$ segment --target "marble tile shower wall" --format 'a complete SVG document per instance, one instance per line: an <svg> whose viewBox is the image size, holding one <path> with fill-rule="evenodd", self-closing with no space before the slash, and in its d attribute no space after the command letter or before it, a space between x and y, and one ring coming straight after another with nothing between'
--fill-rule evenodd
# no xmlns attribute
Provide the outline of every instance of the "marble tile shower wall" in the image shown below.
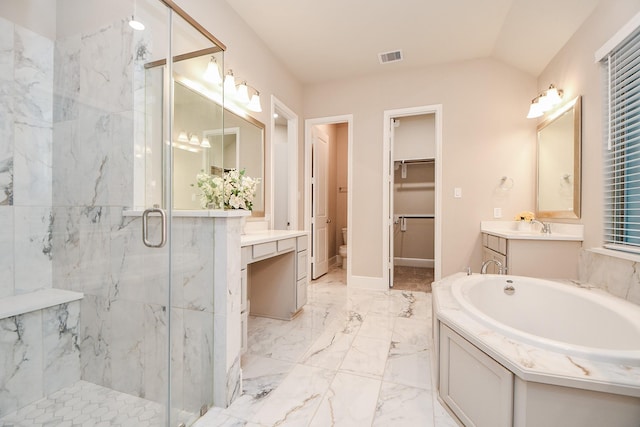
<svg viewBox="0 0 640 427"><path fill-rule="evenodd" d="M0 374L0 417L12 412L80 380L80 370L78 340L80 301L72 302L7 318L0 320L0 346L3 357Z"/></svg>
<svg viewBox="0 0 640 427"><path fill-rule="evenodd" d="M0 18L0 225L0 297L22 293L52 286L52 258L51 231L53 218L51 213L52 191L52 117L53 41L4 19Z"/></svg>
<svg viewBox="0 0 640 427"><path fill-rule="evenodd" d="M150 57L153 46L123 20L90 33L79 34L56 41L54 85L53 164L53 283L55 287L84 292L81 308L80 346L82 379L120 391L162 402L166 394L167 299L169 270L167 249L148 249L141 241L141 218L123 217L122 210L133 205L134 137L139 130L134 125L134 117L144 117L144 110L138 112L134 106L144 105L144 64ZM173 222L173 249L176 256L173 269L172 308L172 405L176 408L197 412L203 403L212 404L212 383L201 378L213 379L213 224L177 217ZM158 237L159 229L151 229L149 233Z"/></svg>
<svg viewBox="0 0 640 427"><path fill-rule="evenodd" d="M616 296L640 305L640 263L589 251L584 249L581 253L579 265L579 277L580 281L596 286Z"/></svg>

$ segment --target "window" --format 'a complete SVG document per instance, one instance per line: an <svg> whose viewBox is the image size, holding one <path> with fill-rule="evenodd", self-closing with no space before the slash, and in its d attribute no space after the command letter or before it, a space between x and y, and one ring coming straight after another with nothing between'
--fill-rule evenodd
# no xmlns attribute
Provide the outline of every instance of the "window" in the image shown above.
<svg viewBox="0 0 640 427"><path fill-rule="evenodd" d="M605 109L606 129L604 164L604 247L612 249L640 253L640 29L636 23L635 29L601 59L606 75L606 88L607 92Z"/></svg>

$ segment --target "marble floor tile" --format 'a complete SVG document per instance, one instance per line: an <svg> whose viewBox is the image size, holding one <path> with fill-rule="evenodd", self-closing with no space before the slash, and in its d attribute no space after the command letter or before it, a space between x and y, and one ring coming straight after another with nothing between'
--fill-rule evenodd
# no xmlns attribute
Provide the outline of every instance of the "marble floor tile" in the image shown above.
<svg viewBox="0 0 640 427"><path fill-rule="evenodd" d="M326 393L315 415L310 424L311 427L340 426L348 427L355 426L371 426L378 398L381 381L342 372L338 372Z"/></svg>
<svg viewBox="0 0 640 427"><path fill-rule="evenodd" d="M373 338L357 335L340 368L341 371L370 376L380 379L383 375L388 355L390 343L390 339L383 339Z"/></svg>
<svg viewBox="0 0 640 427"><path fill-rule="evenodd" d="M377 427L386 427L390 426L399 427L432 426L441 427L438 425L434 424L434 415L432 401L432 393L427 390L400 385L391 383L383 382L372 426Z"/></svg>
<svg viewBox="0 0 640 427"><path fill-rule="evenodd" d="M421 350L417 347L397 345L397 347L392 344L384 371L383 380L387 382L409 386L418 388L431 389L431 364L428 350Z"/></svg>
<svg viewBox="0 0 640 427"><path fill-rule="evenodd" d="M351 334L346 334L342 332L336 332L329 330L319 337L309 348L301 360L302 364L319 367L336 371L341 364L350 348L355 336Z"/></svg>
<svg viewBox="0 0 640 427"><path fill-rule="evenodd" d="M258 424L268 426L283 426L308 425L316 411L335 376L335 371L303 365L296 365L292 371L276 390L270 393L261 409L248 420Z"/></svg>

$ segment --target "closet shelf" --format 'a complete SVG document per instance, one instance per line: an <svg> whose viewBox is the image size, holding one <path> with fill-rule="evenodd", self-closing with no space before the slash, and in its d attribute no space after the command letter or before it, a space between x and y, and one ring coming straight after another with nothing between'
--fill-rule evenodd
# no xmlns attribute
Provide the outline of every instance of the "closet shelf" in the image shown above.
<svg viewBox="0 0 640 427"><path fill-rule="evenodd" d="M433 158L426 158L422 159L395 159L394 161L395 163L404 164L409 164L407 165L414 164L418 164L435 163L435 159Z"/></svg>

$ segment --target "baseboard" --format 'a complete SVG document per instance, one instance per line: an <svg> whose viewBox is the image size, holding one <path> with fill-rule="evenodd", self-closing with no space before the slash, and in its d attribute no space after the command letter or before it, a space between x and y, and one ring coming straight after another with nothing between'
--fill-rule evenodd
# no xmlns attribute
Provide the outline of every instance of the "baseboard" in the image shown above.
<svg viewBox="0 0 640 427"><path fill-rule="evenodd" d="M406 258L405 258L395 257L394 260L394 266L418 267L423 268L434 268L435 262L433 259Z"/></svg>
<svg viewBox="0 0 640 427"><path fill-rule="evenodd" d="M384 291L388 291L389 289L388 283L382 278L378 277L358 276L351 275L348 280L348 285L350 288L354 288L371 290Z"/></svg>

